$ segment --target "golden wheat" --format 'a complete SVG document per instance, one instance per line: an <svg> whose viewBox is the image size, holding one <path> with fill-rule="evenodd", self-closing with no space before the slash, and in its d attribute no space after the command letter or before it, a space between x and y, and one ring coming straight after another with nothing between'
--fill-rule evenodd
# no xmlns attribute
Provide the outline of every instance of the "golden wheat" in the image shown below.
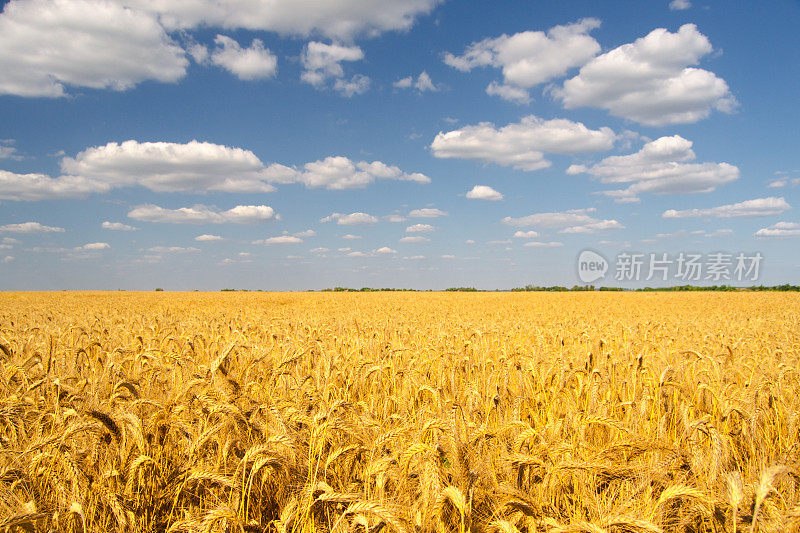
<svg viewBox="0 0 800 533"><path fill-rule="evenodd" d="M606 532L610 533L799 531L800 523L800 298L791 294L752 293L618 294L517 294L368 293L364 294L120 293L3 293L0 303L0 531L243 532L323 533L328 532Z"/></svg>

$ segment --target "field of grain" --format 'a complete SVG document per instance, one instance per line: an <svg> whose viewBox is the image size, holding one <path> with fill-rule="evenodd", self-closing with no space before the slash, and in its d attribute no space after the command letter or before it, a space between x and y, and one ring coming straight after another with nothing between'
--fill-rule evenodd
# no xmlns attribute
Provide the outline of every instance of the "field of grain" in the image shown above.
<svg viewBox="0 0 800 533"><path fill-rule="evenodd" d="M800 524L800 298L790 294L747 293L621 294L597 293L365 293L118 293L0 293L0 531L458 532L674 532L797 531Z"/></svg>

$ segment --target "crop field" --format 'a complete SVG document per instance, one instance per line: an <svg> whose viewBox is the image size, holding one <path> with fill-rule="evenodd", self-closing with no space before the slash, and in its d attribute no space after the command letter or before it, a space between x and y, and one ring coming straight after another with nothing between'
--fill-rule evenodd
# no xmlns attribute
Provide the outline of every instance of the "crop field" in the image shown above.
<svg viewBox="0 0 800 533"><path fill-rule="evenodd" d="M777 293L0 293L0 531L376 532L775 532L800 530L800 297Z"/></svg>

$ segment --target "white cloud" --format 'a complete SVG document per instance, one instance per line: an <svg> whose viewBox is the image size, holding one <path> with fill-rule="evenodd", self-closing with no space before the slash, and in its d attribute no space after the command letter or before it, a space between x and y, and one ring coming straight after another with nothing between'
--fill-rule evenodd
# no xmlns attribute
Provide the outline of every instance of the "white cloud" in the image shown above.
<svg viewBox="0 0 800 533"><path fill-rule="evenodd" d="M468 47L463 55L458 56L448 53L443 57L445 63L466 73L474 68L489 66L502 69L503 83L491 82L486 93L520 103L525 103L529 100L528 89L564 75L571 69L583 65L600 51L600 44L587 34L601 25L598 19L587 18L572 24L554 27L547 31L528 31L487 39L474 43Z"/></svg>
<svg viewBox="0 0 800 533"><path fill-rule="evenodd" d="M383 217L383 219L389 222L394 223L401 223L406 221L407 219L406 217L398 214L391 214L393 215L388 215Z"/></svg>
<svg viewBox="0 0 800 533"><path fill-rule="evenodd" d="M301 172L287 167L280 179L279 183L302 183L309 188L322 188L337 190L363 188L377 180L389 180L410 181L423 184L432 181L428 177L420 173L407 173L395 166L391 166L379 161L368 162L364 161L355 162L346 157L340 156L333 156L305 164Z"/></svg>
<svg viewBox="0 0 800 533"><path fill-rule="evenodd" d="M43 233L64 232L65 228L47 226L36 222L24 222L26 223L11 224L0 226L0 232L15 233L25 234L34 233Z"/></svg>
<svg viewBox="0 0 800 533"><path fill-rule="evenodd" d="M789 185L796 186L800 185L800 178L779 178L770 181L766 187L773 188L781 188L785 187Z"/></svg>
<svg viewBox="0 0 800 533"><path fill-rule="evenodd" d="M321 247L310 249L309 252L314 253L325 253L330 251L330 249L329 248Z"/></svg>
<svg viewBox="0 0 800 533"><path fill-rule="evenodd" d="M630 184L626 189L603 191L604 195L611 197L620 202L638 201L638 195L644 193L682 194L711 192L718 186L735 181L739 176L739 169L727 163L691 163L696 157L692 147L693 143L677 135L669 137L663 137L645 144L642 149L633 154L621 156L610 156L593 166L572 165L567 170L567 174L587 173L607 184Z"/></svg>
<svg viewBox="0 0 800 533"><path fill-rule="evenodd" d="M408 216L412 218L436 218L449 215L448 213L435 208L423 208L421 209L417 209L410 211Z"/></svg>
<svg viewBox="0 0 800 533"><path fill-rule="evenodd" d="M430 240L429 238L422 236L405 236L407 237L403 237L398 241L401 243L410 243L429 242Z"/></svg>
<svg viewBox="0 0 800 533"><path fill-rule="evenodd" d="M449 254L445 254L440 256L443 259L455 259L455 255Z"/></svg>
<svg viewBox="0 0 800 533"><path fill-rule="evenodd" d="M708 238L714 238L732 235L734 233L732 229L719 229L705 235ZM701 235L703 233L701 229L700 231ZM691 233L696 233L695 231Z"/></svg>
<svg viewBox="0 0 800 533"><path fill-rule="evenodd" d="M604 126L598 130L591 130L581 123L563 119L545 120L531 115L524 118L518 123L513 123L498 129L491 123L481 123L437 135L430 146L436 158L449 158L474 159L528 171L532 171L548 167L552 164L545 157L545 153L570 154L608 150L613 146L616 136L610 128Z"/></svg>
<svg viewBox="0 0 800 533"><path fill-rule="evenodd" d="M692 5L689 0L672 0L669 4L669 10L684 10L689 9Z"/></svg>
<svg viewBox="0 0 800 533"><path fill-rule="evenodd" d="M624 229L624 226L615 220L602 220L600 221L572 226L559 230L559 233L566 234L593 234L601 231L617 229Z"/></svg>
<svg viewBox="0 0 800 533"><path fill-rule="evenodd" d="M104 221L102 224L102 228L107 230L118 231L134 231L138 230L138 228L118 222L114 222Z"/></svg>
<svg viewBox="0 0 800 533"><path fill-rule="evenodd" d="M298 244L303 242L303 240L297 237L288 235L284 235L280 236L276 236L261 240L257 240L252 242L252 244L263 244L267 245L274 244Z"/></svg>
<svg viewBox="0 0 800 533"><path fill-rule="evenodd" d="M0 159L21 159L21 156L17 155L16 147L13 146L14 142L13 140L0 140Z"/></svg>
<svg viewBox="0 0 800 533"><path fill-rule="evenodd" d="M333 87L341 94L348 97L365 92L369 87L370 81L368 77L356 74L349 81L344 78L344 70L341 63L359 61L364 58L364 54L360 47L354 45L350 46L334 43L328 44L311 40L306 46L301 59L305 70L301 75L301 80L319 89L326 87L329 80L334 80Z"/></svg>
<svg viewBox="0 0 800 533"><path fill-rule="evenodd" d="M467 198L472 199L478 199L492 201L498 201L503 199L503 195L489 186L479 185L475 185L466 195Z"/></svg>
<svg viewBox="0 0 800 533"><path fill-rule="evenodd" d="M381 254L395 254L398 252L397 251L388 247L384 246L375 250L374 253Z"/></svg>
<svg viewBox="0 0 800 533"><path fill-rule="evenodd" d="M358 36L374 37L385 31L401 31L410 29L418 16L429 13L441 0L335 0L240 0L234 1L202 0L116 0L121 3L158 14L162 23L169 29L189 29L200 26L215 26L233 29L240 28L275 32L284 35L307 36L319 34L330 38L348 40Z"/></svg>
<svg viewBox="0 0 800 533"><path fill-rule="evenodd" d="M155 247L150 247L147 251L158 254L167 253L198 253L202 251L199 248L193 247L186 247L174 246L170 247L159 246Z"/></svg>
<svg viewBox="0 0 800 533"><path fill-rule="evenodd" d="M674 34L660 27L632 43L626 44L597 57L582 67L578 75L566 81L561 89L556 89L554 93L568 109L586 106L607 109L612 115L654 126L695 122L708 116L713 108L727 113L734 110L736 102L725 81L710 72L693 66L713 50L709 40L699 32L694 24L685 24Z"/></svg>
<svg viewBox="0 0 800 533"><path fill-rule="evenodd" d="M275 169L267 169L252 151L193 140L185 144L162 142L140 142L130 140L119 144L111 142L105 145L86 149L72 158L67 157L62 160L61 167L65 174L104 184L109 187L122 187L140 185L156 192L193 192L218 191L242 193L247 192L271 192L275 187L265 182L274 180Z"/></svg>
<svg viewBox="0 0 800 533"><path fill-rule="evenodd" d="M222 224L226 223L247 224L270 220L277 217L272 208L268 206L238 206L225 211L219 211L203 205L198 205L176 209L169 209L150 204L134 207L128 214L129 218L146 222L185 224Z"/></svg>
<svg viewBox="0 0 800 533"><path fill-rule="evenodd" d="M74 251L78 252L85 251L96 251L108 249L111 247L108 243L96 242L98 243L89 243L79 247L74 248Z"/></svg>
<svg viewBox="0 0 800 533"><path fill-rule="evenodd" d="M354 251L352 252L347 253L348 258L349 257L368 257L368 255L360 251Z"/></svg>
<svg viewBox="0 0 800 533"><path fill-rule="evenodd" d="M531 241L526 243L522 246L527 247L561 247L565 245L560 242L553 241L547 242Z"/></svg>
<svg viewBox="0 0 800 533"><path fill-rule="evenodd" d="M220 236L209 234L204 234L198 236L194 238L195 241L200 242L217 242L225 240Z"/></svg>
<svg viewBox="0 0 800 533"><path fill-rule="evenodd" d="M518 218L506 217L500 222L515 227L534 227L560 229L559 233L574 234L578 233L589 234L604 230L621 229L625 227L615 220L601 220L591 215L597 210L591 208L563 211L565 212L547 212L534 214ZM521 238L526 234L518 232Z"/></svg>
<svg viewBox="0 0 800 533"><path fill-rule="evenodd" d="M422 71L415 81L413 75L399 80L392 85L396 88L414 88L421 93L427 91L434 92L438 92L439 88L433 82L431 78L426 71Z"/></svg>
<svg viewBox="0 0 800 533"><path fill-rule="evenodd" d="M517 238L535 238L539 236L539 233L535 231L531 230L532 231L523 231L519 230L514 233L514 237Z"/></svg>
<svg viewBox="0 0 800 533"><path fill-rule="evenodd" d="M8 237L4 237L1 242L5 245L9 245L20 244L20 241L17 239Z"/></svg>
<svg viewBox="0 0 800 533"><path fill-rule="evenodd" d="M363 225L374 224L378 222L378 218L363 212L357 212L349 214L334 213L320 220L320 222L325 222L336 221L337 224L342 225Z"/></svg>
<svg viewBox="0 0 800 533"><path fill-rule="evenodd" d="M183 50L167 35L154 16L143 12L124 8L118 3L100 0L15 0L6 4L0 14L0 93L31 97L61 97L66 95L68 86L102 89L126 90L145 80L175 82L184 76L188 63Z"/></svg>
<svg viewBox="0 0 800 533"><path fill-rule="evenodd" d="M13 256L5 256L0 262L5 263L5 264L13 262L15 259L15 257Z"/></svg>
<svg viewBox="0 0 800 533"><path fill-rule="evenodd" d="M347 234L343 236L340 238L347 240L355 240L360 239L363 237L361 236L351 234Z"/></svg>
<svg viewBox="0 0 800 533"><path fill-rule="evenodd" d="M368 77L360 74L355 74L350 80L342 79L344 78L338 79L333 83L333 88L343 96L348 98L357 95L364 94L369 89L371 81Z"/></svg>
<svg viewBox="0 0 800 533"><path fill-rule="evenodd" d="M243 48L233 39L224 35L217 35L215 41L216 47L209 58L212 63L225 69L243 80L253 80L272 77L277 73L277 58L266 48L260 39L254 39L249 48Z"/></svg>
<svg viewBox="0 0 800 533"><path fill-rule="evenodd" d="M498 82L492 81L487 87L485 91L488 96L497 96L507 101L522 105L530 103L531 99L529 92L525 89L511 85L496 83Z"/></svg>
<svg viewBox="0 0 800 533"><path fill-rule="evenodd" d="M76 176L64 176L57 178L53 178L40 174L18 174L6 171L0 169L0 200L23 201L35 201L70 198L83 198L92 193L109 191L111 187L106 184L94 180Z"/></svg>
<svg viewBox="0 0 800 533"><path fill-rule="evenodd" d="M779 222L766 228L760 229L754 234L759 237L795 237L800 236L800 223L788 222Z"/></svg>
<svg viewBox="0 0 800 533"><path fill-rule="evenodd" d="M792 208L784 198L770 197L749 200L734 204L724 205L706 209L674 210L668 210L663 213L663 218L680 218L703 217L725 218L742 217L754 217L778 215Z"/></svg>
<svg viewBox="0 0 800 533"><path fill-rule="evenodd" d="M312 237L316 236L316 231L311 229L308 229L303 231L294 233L293 235L297 237Z"/></svg>
<svg viewBox="0 0 800 533"><path fill-rule="evenodd" d="M392 180L429 183L430 178L420 173L409 173L380 161L354 161L342 156L334 156L305 164L302 170L276 163L266 166L252 151L194 140L185 144L164 142L141 142L130 140L120 144L114 143L89 148L77 154L74 158L66 157L62 159L61 168L64 175L55 179L36 174L20 175L0 171L0 199L31 200L85 196L93 192L107 192L113 188L139 185L156 192L190 192L199 193L213 191L237 193L270 192L276 190L272 184L303 183L306 187L336 189L361 188L377 180Z"/></svg>
<svg viewBox="0 0 800 533"><path fill-rule="evenodd" d="M434 230L434 226L427 224L414 224L406 228L406 233L421 233L430 232Z"/></svg>

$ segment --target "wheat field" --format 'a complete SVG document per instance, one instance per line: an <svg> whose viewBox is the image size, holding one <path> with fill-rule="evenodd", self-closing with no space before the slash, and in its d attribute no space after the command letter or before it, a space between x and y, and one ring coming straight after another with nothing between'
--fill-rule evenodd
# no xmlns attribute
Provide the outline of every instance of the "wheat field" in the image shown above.
<svg viewBox="0 0 800 533"><path fill-rule="evenodd" d="M775 293L74 293L0 293L0 531L375 532L772 532L800 530L800 300L796 295Z"/></svg>

